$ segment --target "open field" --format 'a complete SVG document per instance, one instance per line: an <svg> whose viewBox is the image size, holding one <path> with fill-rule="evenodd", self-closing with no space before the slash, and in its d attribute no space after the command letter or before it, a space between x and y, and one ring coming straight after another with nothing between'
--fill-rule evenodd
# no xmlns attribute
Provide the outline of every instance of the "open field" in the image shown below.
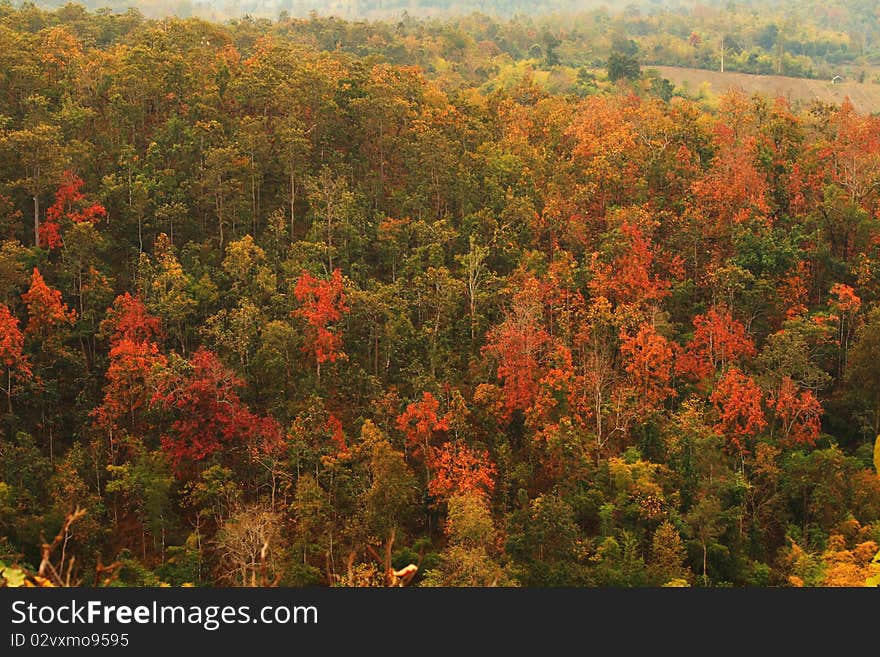
<svg viewBox="0 0 880 657"><path fill-rule="evenodd" d="M880 112L880 85L872 83L860 83L852 81L844 81L833 84L829 81L770 75L755 75L732 72L723 73L699 69L664 66L646 67L657 69L663 77L667 78L677 86L687 86L691 92L696 92L702 83L709 82L713 93L719 94L732 87L739 87L750 93L762 93L773 97L782 96L794 103L808 103L814 100L830 103L840 103L848 96L857 110L864 113L873 113Z"/></svg>

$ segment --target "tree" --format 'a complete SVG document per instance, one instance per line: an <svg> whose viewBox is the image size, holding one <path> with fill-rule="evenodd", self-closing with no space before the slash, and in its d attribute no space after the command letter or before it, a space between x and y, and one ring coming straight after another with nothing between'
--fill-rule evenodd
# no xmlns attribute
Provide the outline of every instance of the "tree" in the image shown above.
<svg viewBox="0 0 880 657"><path fill-rule="evenodd" d="M16 291L28 283L27 271L24 262L27 251L22 244L14 240L7 240L0 243L0 302L9 305L18 297Z"/></svg>
<svg viewBox="0 0 880 657"><path fill-rule="evenodd" d="M654 249L649 231L658 224L642 211L635 210L627 212L618 212L614 219L619 224L612 234L613 254L610 262L604 262L599 253L593 253L591 267L594 275L589 286L594 295L604 297L618 305L621 311L629 315L657 303L669 294L670 282L657 276Z"/></svg>
<svg viewBox="0 0 880 657"><path fill-rule="evenodd" d="M40 196L50 189L60 175L64 167L65 151L62 145L61 129L56 125L40 123L31 127L2 134L2 145L16 152L26 176L15 182L17 186L23 187L33 201L33 225L35 245L40 245Z"/></svg>
<svg viewBox="0 0 880 657"><path fill-rule="evenodd" d="M431 392L425 391L421 400L409 404L403 413L396 418L396 427L404 433L406 446L413 451L414 456L422 460L425 466L429 483L435 460L435 448L433 444L438 433L444 433L449 430L449 424L448 417L438 415L440 403Z"/></svg>
<svg viewBox="0 0 880 657"><path fill-rule="evenodd" d="M141 436L147 427L143 414L150 408L155 389L155 381L167 364L167 359L160 353L157 344L146 341L137 342L127 337L116 340L109 353L110 363L105 377L104 398L102 403L93 413L99 424L110 433L111 443L115 442L118 437L113 435L125 430L136 436Z"/></svg>
<svg viewBox="0 0 880 657"><path fill-rule="evenodd" d="M470 493L458 493L449 499L445 532L449 539L449 546L440 554L440 562L436 568L425 573L421 586L488 586L511 585L512 581L493 557L496 550L496 532L486 500L481 495Z"/></svg>
<svg viewBox="0 0 880 657"><path fill-rule="evenodd" d="M8 413L13 414L12 399L14 391L13 385L31 376L32 372L29 357L24 351L24 336L19 328L19 321L10 311L6 304L0 304L0 366L5 370L3 378L5 382L4 391L7 397Z"/></svg>
<svg viewBox="0 0 880 657"><path fill-rule="evenodd" d="M312 228L317 241L323 242L326 256L326 271L330 272L334 271L334 257L338 248L343 245L338 243L340 236L340 226L344 220L350 219L355 210L354 196L348 189L348 185L344 177L335 177L329 167L323 167L320 175L309 180L307 186L309 203L315 215L315 221Z"/></svg>
<svg viewBox="0 0 880 657"><path fill-rule="evenodd" d="M166 455L160 450L149 451L138 438L128 439L127 447L130 457L126 462L120 465L107 465L109 479L106 485L106 493L120 495L125 513L131 513L142 526L142 558L147 559L146 533L150 533L153 539L154 549L159 548L161 556L164 552L166 531L170 525L171 515L171 498L174 488L174 478L170 471Z"/></svg>
<svg viewBox="0 0 880 657"><path fill-rule="evenodd" d="M486 282L487 277L485 261L489 254L489 248L476 244L473 234L469 239L469 249L466 254L456 256L456 260L462 265L466 276L466 287L469 305L471 342L475 342L476 332L476 308L479 295Z"/></svg>
<svg viewBox="0 0 880 657"><path fill-rule="evenodd" d="M643 239L649 238L657 224L657 209L674 206L689 187L698 170L695 155L700 148L700 130L694 123L696 118L685 113L673 115L664 110L661 103L643 100L634 94L611 96L589 95L563 128L573 141L570 162L575 168L571 170L577 202L577 206L562 205L563 218L570 217L567 232L573 248L581 249L583 240L606 228L609 245L622 255L627 254L620 228L624 223L639 227Z"/></svg>
<svg viewBox="0 0 880 657"><path fill-rule="evenodd" d="M842 452L837 445L833 444L828 448L805 451L795 450L787 453L781 461L782 469L780 480L780 490L793 514L795 526L806 545L814 545L816 538L831 532L838 523L844 521L849 512L845 501L852 493L853 483L858 480L857 473L863 465Z"/></svg>
<svg viewBox="0 0 880 657"><path fill-rule="evenodd" d="M726 307L711 308L707 313L695 316L693 320L694 334L677 363L678 371L698 381L709 379L719 371L725 370L728 366L739 364L755 355L755 348L742 323L734 319Z"/></svg>
<svg viewBox="0 0 880 657"><path fill-rule="evenodd" d="M598 297L592 301L574 337L573 361L575 368L573 404L573 417L580 420L595 439L595 460L599 462L602 451L614 436L625 437L631 415L629 405L624 403L630 392L622 388L620 372L617 366L617 355L620 330L620 319L612 310L611 303L604 297Z"/></svg>
<svg viewBox="0 0 880 657"><path fill-rule="evenodd" d="M756 41L764 50L769 51L775 46L777 38L779 34L779 27L774 23L768 23L762 27L757 36Z"/></svg>
<svg viewBox="0 0 880 657"><path fill-rule="evenodd" d="M771 402L776 415L781 424L781 439L783 443L791 445L803 444L809 446L814 445L819 437L821 426L820 418L823 412L822 406L812 391L808 390L799 391L790 378L784 377L780 387Z"/></svg>
<svg viewBox="0 0 880 657"><path fill-rule="evenodd" d="M107 212L104 206L99 203L89 202L84 194L80 191L84 184L83 180L70 171L65 171L62 175L62 181L55 193L55 202L46 209L46 221L41 224L39 229L40 243L50 249L62 247L62 222L70 222L74 224L88 223L93 224L98 222L107 217Z"/></svg>
<svg viewBox="0 0 880 657"><path fill-rule="evenodd" d="M236 223L242 223L239 217L245 206L244 190L245 184L244 180L249 162L249 159L241 154L236 144L220 146L209 149L205 156L205 165L202 171L201 183L216 218L219 247L222 249L226 243L226 225L230 226L233 235L236 235Z"/></svg>
<svg viewBox="0 0 880 657"><path fill-rule="evenodd" d="M269 159L270 141L267 128L267 121L265 117L244 116L240 121L236 138L239 150L248 158L248 172L251 202L250 212L252 221L251 225L253 234L258 234L258 223L261 212L262 185L264 174L262 163Z"/></svg>
<svg viewBox="0 0 880 657"><path fill-rule="evenodd" d="M255 243L252 235L246 235L240 239L230 242L226 247L222 267L225 273L231 277L233 292L240 296L246 296L254 302L261 303L268 298L275 292L277 284L274 272L266 263L266 252Z"/></svg>
<svg viewBox="0 0 880 657"><path fill-rule="evenodd" d="M315 126L306 129L299 117L291 112L280 125L279 136L283 153L283 158L289 182L289 236L292 243L295 238L295 212L297 197L297 175L302 176L305 168L305 161L311 148L311 144L307 136Z"/></svg>
<svg viewBox="0 0 880 657"><path fill-rule="evenodd" d="M435 476L429 483L429 491L435 498L445 498L452 495L465 494L490 497L495 487L496 466L489 460L489 453L485 451L476 451L460 443L447 442L435 451L432 459Z"/></svg>
<svg viewBox="0 0 880 657"><path fill-rule="evenodd" d="M342 340L339 334L330 329L330 325L336 323L349 311L343 286L342 275L340 269L334 269L329 280L319 280L304 271L297 281L294 291L294 295L298 301L302 303L301 307L292 312L292 316L306 320L309 332L308 343L303 349L314 354L316 366L316 376L320 382L321 364L327 362L334 363L338 359L347 357L342 350Z"/></svg>
<svg viewBox="0 0 880 657"><path fill-rule="evenodd" d="M154 245L155 265L143 253L139 262L139 289L149 310L160 318L172 337L176 338L182 350L186 353L187 323L195 312L197 303L191 290L193 284L175 255L167 235L160 233L157 237Z"/></svg>
<svg viewBox="0 0 880 657"><path fill-rule="evenodd" d="M746 451L747 441L755 437L767 425L762 405L763 394L753 379L735 367L730 369L722 376L709 398L718 413L718 421L714 429L725 437L731 447L741 452Z"/></svg>
<svg viewBox="0 0 880 657"><path fill-rule="evenodd" d="M515 295L512 307L505 320L489 332L484 351L497 359L497 378L502 380L507 417L515 410L525 411L532 403L537 392L543 353L551 338L542 325L542 311L539 285L536 279L529 277Z"/></svg>
<svg viewBox="0 0 880 657"><path fill-rule="evenodd" d="M428 267L426 271L415 276L411 283L416 294L418 315L424 318L422 333L427 345L430 378L436 379L438 370L445 362L449 367L454 361L455 353L446 337L449 333L443 329L453 324L457 317L464 291L464 285L452 275L446 267Z"/></svg>
<svg viewBox="0 0 880 657"><path fill-rule="evenodd" d="M562 43L558 37L549 31L546 30L542 35L542 39L544 46L544 53L545 65L549 68L558 65L560 60L556 50Z"/></svg>
<svg viewBox="0 0 880 657"><path fill-rule="evenodd" d="M876 214L880 200L878 189L880 185L880 171L876 165L880 156L880 137L878 137L878 121L877 117L858 114L850 101L846 100L831 117L832 130L833 137L823 153L829 165L827 170L832 180L845 190L851 202L860 205L871 215Z"/></svg>
<svg viewBox="0 0 880 657"><path fill-rule="evenodd" d="M281 518L277 512L260 504L251 504L240 509L223 524L217 533L215 540L222 569L218 574L218 579L237 586L250 587L259 587L276 586L280 580L282 546L281 545Z"/></svg>
<svg viewBox="0 0 880 657"><path fill-rule="evenodd" d="M296 529L295 547L301 551L303 564L307 565L310 558L320 557L326 563L330 563L330 543L332 535L331 526L333 510L327 494L310 472L298 478L292 508Z"/></svg>
<svg viewBox="0 0 880 657"><path fill-rule="evenodd" d="M25 329L25 335L39 344L53 345L56 349L60 347L64 336L64 329L72 325L76 315L75 311L69 309L62 299L61 292L48 286L37 267L33 271L29 290L21 296L28 310L28 322Z"/></svg>
<svg viewBox="0 0 880 657"><path fill-rule="evenodd" d="M113 289L107 274L111 271L102 260L101 252L107 247L107 243L91 222L81 222L67 225L64 232L64 241L62 259L58 272L59 278L65 286L65 291L70 290L72 307L78 311L74 334L79 340L86 364L89 368L96 359L96 344L93 337L101 317L112 297Z"/></svg>
<svg viewBox="0 0 880 657"><path fill-rule="evenodd" d="M724 529L722 514L723 510L720 500L712 495L700 498L685 518L691 536L698 542L702 552L702 576L704 585L708 586L709 581L708 574L708 549L722 533Z"/></svg>
<svg viewBox="0 0 880 657"><path fill-rule="evenodd" d="M856 587L869 586L869 580L878 581L877 563L878 545L874 540L866 540L849 547L845 536L840 534L833 534L829 538L827 547L821 556L824 567L822 586L837 587Z"/></svg>
<svg viewBox="0 0 880 657"><path fill-rule="evenodd" d="M880 478L880 435L878 435L875 440L874 444L873 455L873 462L876 474Z"/></svg>
<svg viewBox="0 0 880 657"><path fill-rule="evenodd" d="M522 504L522 508L511 513L508 517L505 551L521 569L516 576L524 586L570 586L584 583L576 554L580 534L571 506L558 495L547 493Z"/></svg>
<svg viewBox="0 0 880 657"><path fill-rule="evenodd" d="M108 338L111 347L124 340L128 340L136 343L151 342L159 342L164 336L160 320L149 312L141 298L127 292L116 297L100 326L100 333Z"/></svg>
<svg viewBox="0 0 880 657"><path fill-rule="evenodd" d="M651 552L651 567L659 584L665 584L674 580L683 580L687 581L692 574L685 564L687 553L679 532L669 521L665 519L657 528L652 535Z"/></svg>
<svg viewBox="0 0 880 657"><path fill-rule="evenodd" d="M641 74L641 68L637 58L622 52L612 51L609 55L606 65L606 69L608 78L611 82L617 82L622 79L629 81L637 80Z"/></svg>
<svg viewBox="0 0 880 657"><path fill-rule="evenodd" d="M254 354L252 371L257 382L261 396L281 404L290 396L290 392L298 373L297 365L302 337L287 321L273 320L262 326L260 333L260 341Z"/></svg>
<svg viewBox="0 0 880 657"><path fill-rule="evenodd" d="M846 380L853 389L852 394L861 401L868 412L868 424L870 435L880 435L880 359L876 358L880 350L880 311L874 309L855 333L855 341L849 353Z"/></svg>
<svg viewBox="0 0 880 657"><path fill-rule="evenodd" d="M361 448L366 455L369 475L369 484L359 500L363 520L370 533L382 541L384 549L381 557L372 552L384 569L386 586L393 580L392 553L398 531L410 515L417 488L414 476L405 461L403 453L394 450L388 438L368 419L361 428Z"/></svg>
<svg viewBox="0 0 880 657"><path fill-rule="evenodd" d="M170 413L170 422L162 437L162 445L179 473L217 453L229 460L248 445L280 441L280 427L273 419L254 415L241 401L236 391L244 383L226 368L215 354L204 349L198 349L180 373L172 371L162 377L152 401Z"/></svg>
<svg viewBox="0 0 880 657"><path fill-rule="evenodd" d="M827 359L833 327L814 321L802 318L786 321L780 330L768 336L757 361L763 376L770 381L768 388L778 387L785 378L789 378L797 388L817 392L828 386L832 378L822 367L823 361Z"/></svg>
<svg viewBox="0 0 880 657"><path fill-rule="evenodd" d="M861 308L861 300L848 285L837 283L831 287L830 292L835 298L830 305L837 316L839 352L838 371L840 376L845 376L847 363L847 358L855 322L855 316Z"/></svg>
<svg viewBox="0 0 880 657"><path fill-rule="evenodd" d="M670 385L673 371L673 349L668 340L657 332L653 326L646 323L640 326L637 334L633 336L623 333L621 337L621 352L625 359L624 367L631 379L639 401L639 405L649 409L657 406L676 393Z"/></svg>
<svg viewBox="0 0 880 657"><path fill-rule="evenodd" d="M240 299L238 306L230 310L224 308L207 319L200 331L207 345L217 352L235 355L238 361L238 371L246 374L250 373L251 365L261 328L265 320L264 312L246 295Z"/></svg>
<svg viewBox="0 0 880 657"><path fill-rule="evenodd" d="M64 397L72 392L68 386L71 382L58 374L74 363L74 355L67 345L77 314L63 302L61 292L50 287L46 282L37 267L34 268L29 289L21 296L29 315L24 334L26 346L34 349L33 364L33 375L40 381L41 394L35 398L39 412L39 427L42 435L46 436L50 453L54 459L55 438L58 427L65 421L60 410L63 406Z"/></svg>
<svg viewBox="0 0 880 657"><path fill-rule="evenodd" d="M768 196L769 187L765 175L755 166L757 146L757 140L749 134L749 129L736 124L744 116L742 122L753 120L744 109L747 104L746 98L740 93L732 92L722 98L722 110L728 121L721 119L716 127L714 135L715 155L709 169L690 186L694 197L693 211L701 220L700 225L701 233L714 248L713 254L717 260L731 252L730 238L734 226L743 224L753 219L764 221L770 212Z"/></svg>

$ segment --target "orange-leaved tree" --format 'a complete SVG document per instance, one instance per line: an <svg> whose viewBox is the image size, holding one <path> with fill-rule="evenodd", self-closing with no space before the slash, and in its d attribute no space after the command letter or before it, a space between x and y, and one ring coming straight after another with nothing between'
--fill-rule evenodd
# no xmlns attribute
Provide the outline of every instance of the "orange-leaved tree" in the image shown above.
<svg viewBox="0 0 880 657"><path fill-rule="evenodd" d="M331 325L339 321L348 310L341 271L335 268L328 280L321 280L304 271L298 279L294 289L294 295L302 305L292 312L293 316L305 319L308 329L308 344L303 348L314 355L316 366L316 377L320 380L321 364L327 362L335 362L346 357L342 349L342 339L338 332L333 330Z"/></svg>
<svg viewBox="0 0 880 657"><path fill-rule="evenodd" d="M748 450L748 442L764 429L767 425L762 405L763 393L752 377L745 374L735 367L730 367L718 382L710 397L718 415L718 420L714 429L727 440L728 447L742 453Z"/></svg>

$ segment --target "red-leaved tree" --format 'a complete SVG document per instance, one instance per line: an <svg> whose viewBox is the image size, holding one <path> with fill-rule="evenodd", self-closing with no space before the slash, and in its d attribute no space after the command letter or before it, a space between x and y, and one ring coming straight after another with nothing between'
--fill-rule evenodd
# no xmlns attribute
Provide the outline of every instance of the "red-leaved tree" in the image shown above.
<svg viewBox="0 0 880 657"><path fill-rule="evenodd" d="M409 404L403 413L398 416L396 422L397 428L404 433L406 446L413 451L413 455L424 462L428 476L430 481L434 452L433 443L438 435L447 432L449 428L448 416L438 415L440 403L431 393L426 391L420 400Z"/></svg>
<svg viewBox="0 0 880 657"><path fill-rule="evenodd" d="M342 454L348 452L348 448L346 442L341 420L332 413L329 413L327 420L327 428L330 434L330 437L337 449L338 453Z"/></svg>
<svg viewBox="0 0 880 657"><path fill-rule="evenodd" d="M821 429L821 416L824 410L812 390L799 391L790 377L784 377L772 400L772 407L781 426L781 433L780 442L786 445L814 445L819 437Z"/></svg>
<svg viewBox="0 0 880 657"><path fill-rule="evenodd" d="M62 247L62 222L66 220L75 223L96 223L107 216L106 208L99 203L89 201L81 191L84 181L71 171L64 172L63 180L56 192L55 202L47 208L45 221L40 225L39 232L40 244L46 246L50 249Z"/></svg>
<svg viewBox="0 0 880 657"><path fill-rule="evenodd" d="M715 430L727 439L729 447L742 452L747 450L747 443L767 426L762 405L763 393L753 379L733 366L720 379L710 397L718 415L718 421L715 426Z"/></svg>
<svg viewBox="0 0 880 657"><path fill-rule="evenodd" d="M219 452L228 457L240 450L246 450L250 444L273 444L280 441L280 426L273 418L255 416L238 397L237 389L244 384L211 351L201 348L190 358L188 371L167 376L161 383L153 401L172 414L172 420L167 431L162 437L162 444L179 473L184 467L204 460Z"/></svg>
<svg viewBox="0 0 880 657"><path fill-rule="evenodd" d="M620 237L617 250L611 262L602 262L595 253L591 262L593 277L589 285L594 297L601 296L607 298L620 308L627 312L654 304L669 294L670 282L654 274L655 262L654 246L647 230L654 223L646 216L637 213L634 217L624 219L619 227Z"/></svg>
<svg viewBox="0 0 880 657"><path fill-rule="evenodd" d="M112 346L109 354L110 362L105 379L103 404L95 409L94 415L99 425L110 433L111 441L115 441L117 433L123 429L134 435L141 433L146 427L144 423L144 412L149 408L154 392L154 377L167 363L165 356L160 353L157 344L149 342L137 342L124 337Z"/></svg>
<svg viewBox="0 0 880 657"><path fill-rule="evenodd" d="M497 376L502 382L507 417L515 410L526 411L531 405L538 391L538 383L542 377L541 362L551 338L542 324L542 310L540 286L536 279L528 278L515 296L510 312L501 324L489 332L484 351L497 359Z"/></svg>
<svg viewBox="0 0 880 657"><path fill-rule="evenodd" d="M742 323L733 318L725 307L711 308L707 313L696 316L693 321L695 330L693 339L689 342L677 362L678 371L696 381L703 381L712 377L719 371L723 371L729 365L736 364L755 355L755 346Z"/></svg>
<svg viewBox="0 0 880 657"><path fill-rule="evenodd" d="M150 406L158 376L167 364L167 358L162 354L156 341L162 336L161 321L149 313L140 299L125 293L115 299L100 327L101 333L108 337L110 343L109 364L105 377L104 398L101 405L91 413L99 426L108 432L112 444L116 442L119 432L125 430L134 435L140 434L146 429L145 412Z"/></svg>
<svg viewBox="0 0 880 657"><path fill-rule="evenodd" d="M0 366L3 370L4 391L7 397L8 412L12 413L12 400L14 383L18 380L31 376L32 372L28 355L23 351L24 345L24 337L19 327L19 321L11 312L5 304L0 304Z"/></svg>
<svg viewBox="0 0 880 657"><path fill-rule="evenodd" d="M308 328L308 342L304 350L313 354L315 359L317 376L320 380L321 363L333 362L346 356L342 349L342 337L332 329L332 324L339 321L349 310L344 292L342 275L340 269L335 269L329 280L320 280L305 271L298 279L294 289L294 296L303 305L292 312L293 316L304 319Z"/></svg>
<svg viewBox="0 0 880 657"><path fill-rule="evenodd" d="M135 342L159 342L164 336L160 319L150 313L141 299L126 292L116 297L100 327L101 333L109 338L111 346L116 344L122 340L129 340Z"/></svg>

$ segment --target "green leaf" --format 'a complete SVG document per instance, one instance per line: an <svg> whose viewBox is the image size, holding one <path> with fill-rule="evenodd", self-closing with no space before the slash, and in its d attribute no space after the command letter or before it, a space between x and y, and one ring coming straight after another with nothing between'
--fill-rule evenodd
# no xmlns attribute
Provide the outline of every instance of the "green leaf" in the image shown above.
<svg viewBox="0 0 880 657"><path fill-rule="evenodd" d="M15 588L20 587L24 584L26 577L25 572L19 568L4 565L0 561L0 575L5 581L5 586Z"/></svg>

